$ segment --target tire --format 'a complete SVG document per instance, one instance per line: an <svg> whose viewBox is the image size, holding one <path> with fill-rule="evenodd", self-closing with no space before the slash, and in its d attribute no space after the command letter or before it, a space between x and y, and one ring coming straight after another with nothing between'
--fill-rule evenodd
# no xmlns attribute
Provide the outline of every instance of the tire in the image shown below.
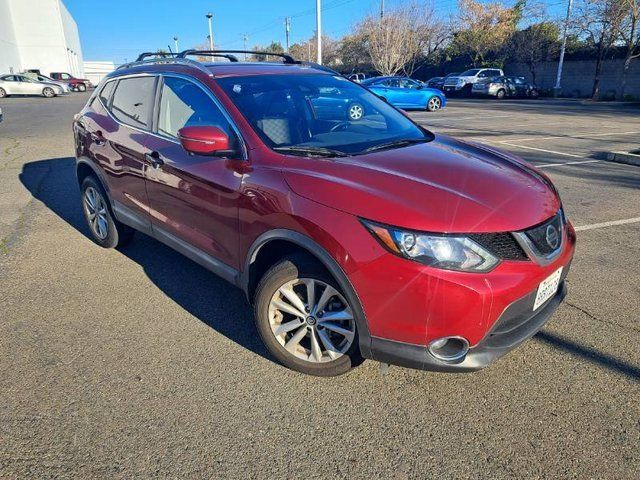
<svg viewBox="0 0 640 480"><path fill-rule="evenodd" d="M133 229L119 222L115 219L111 210L107 194L102 186L94 176L88 176L83 181L81 187L82 210L93 241L104 248L112 248L124 246L131 241L134 233Z"/></svg>
<svg viewBox="0 0 640 480"><path fill-rule="evenodd" d="M47 98L51 98L55 96L55 91L50 87L45 87L42 92L42 95Z"/></svg>
<svg viewBox="0 0 640 480"><path fill-rule="evenodd" d="M254 298L255 320L257 329L267 349L281 364L293 370L316 376L333 376L343 374L361 362L355 318L353 312L336 282L321 264L308 255L296 254L284 258L272 266L264 275L258 284ZM308 302L309 283L313 283L314 301Z"/></svg>
<svg viewBox="0 0 640 480"><path fill-rule="evenodd" d="M530 97L534 99L540 98L539 97L539 92L535 89L533 89L530 93Z"/></svg>
<svg viewBox="0 0 640 480"><path fill-rule="evenodd" d="M77 88L79 92L85 92L87 88L85 84L79 84Z"/></svg>
<svg viewBox="0 0 640 480"><path fill-rule="evenodd" d="M442 108L442 103L439 97L435 96L431 96L433 97L430 97L427 103L426 110L430 112L433 112L438 110Z"/></svg>
<svg viewBox="0 0 640 480"><path fill-rule="evenodd" d="M461 92L464 97L471 97L472 95L472 84L467 84L462 88Z"/></svg>
<svg viewBox="0 0 640 480"><path fill-rule="evenodd" d="M496 98L500 100L505 98L506 94L506 91L503 89L499 89L496 94Z"/></svg>
<svg viewBox="0 0 640 480"><path fill-rule="evenodd" d="M6 92L3 88L0 88L0 98L3 98L8 96Z"/></svg>
<svg viewBox="0 0 640 480"><path fill-rule="evenodd" d="M361 119L364 115L364 108L362 104L358 103L353 103L348 106L347 113L349 120L353 121L357 121Z"/></svg>

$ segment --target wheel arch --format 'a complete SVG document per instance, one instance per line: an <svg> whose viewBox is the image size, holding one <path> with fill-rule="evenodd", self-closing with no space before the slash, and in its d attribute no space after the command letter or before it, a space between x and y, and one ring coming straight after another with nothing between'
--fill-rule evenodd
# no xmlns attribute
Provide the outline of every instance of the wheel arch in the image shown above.
<svg viewBox="0 0 640 480"><path fill-rule="evenodd" d="M366 318L359 298L353 286L344 271L332 256L321 246L308 236L292 230L284 229L274 229L263 234L255 240L248 252L245 263L245 267L240 277L240 286L245 292L250 303L253 303L253 297L256 287L262 276L270 266L286 255L296 252L308 254L324 266L338 284L354 311L358 333L361 355L366 358L371 358L371 338Z"/></svg>
<svg viewBox="0 0 640 480"><path fill-rule="evenodd" d="M97 167L94 164L91 160L85 157L79 157L76 161L76 174L78 186L81 186L84 179L91 175L95 176L106 192L109 198L109 202L111 203L111 198L109 186L102 171Z"/></svg>

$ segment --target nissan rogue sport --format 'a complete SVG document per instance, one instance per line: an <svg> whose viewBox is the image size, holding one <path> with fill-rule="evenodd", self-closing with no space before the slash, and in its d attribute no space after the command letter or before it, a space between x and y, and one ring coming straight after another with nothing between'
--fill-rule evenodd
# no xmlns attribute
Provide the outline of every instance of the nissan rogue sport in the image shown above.
<svg viewBox="0 0 640 480"><path fill-rule="evenodd" d="M566 295L565 281L574 252L575 231L565 216L558 193L547 176L510 153L429 132L366 89L327 68L281 55L283 62L240 62L228 52L200 53L225 58L208 62L191 61L189 50L170 58L144 58L123 66L107 76L74 121L77 174L84 214L94 242L107 248L123 246L137 230L164 243L244 290L255 311L255 325L268 351L282 364L305 373L324 376L342 374L365 359L426 370L461 372L479 370L535 334L549 318ZM361 104L364 115L353 120L341 104Z"/></svg>

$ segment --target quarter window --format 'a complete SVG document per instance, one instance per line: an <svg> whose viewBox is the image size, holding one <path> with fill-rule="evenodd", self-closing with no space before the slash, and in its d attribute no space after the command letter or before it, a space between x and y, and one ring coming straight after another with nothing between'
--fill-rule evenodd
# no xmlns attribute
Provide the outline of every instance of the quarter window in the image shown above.
<svg viewBox="0 0 640 480"><path fill-rule="evenodd" d="M161 93L158 123L158 132L173 137L177 137L179 129L188 126L215 126L221 128L233 139L232 132L228 121L220 109L204 90L192 82L181 78L173 77L165 77Z"/></svg>
<svg viewBox="0 0 640 480"><path fill-rule="evenodd" d="M102 102L105 106L109 106L109 101L116 83L115 81L110 81L105 84L100 92L99 97Z"/></svg>
<svg viewBox="0 0 640 480"><path fill-rule="evenodd" d="M150 124L150 118L153 106L155 83L156 77L138 77L121 79L118 84L114 94L111 110L112 114L120 121L129 125L140 128L148 128Z"/></svg>

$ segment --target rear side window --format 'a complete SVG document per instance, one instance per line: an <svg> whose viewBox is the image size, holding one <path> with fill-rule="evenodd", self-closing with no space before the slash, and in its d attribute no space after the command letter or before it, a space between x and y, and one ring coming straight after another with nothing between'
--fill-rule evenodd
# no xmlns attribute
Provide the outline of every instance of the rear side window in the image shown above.
<svg viewBox="0 0 640 480"><path fill-rule="evenodd" d="M111 109L112 114L121 122L138 128L149 128L153 105L154 97L155 77L136 77L132 78L126 78L119 81L114 93Z"/></svg>
<svg viewBox="0 0 640 480"><path fill-rule="evenodd" d="M116 83L115 81L110 81L105 84L99 94L99 97L105 107L108 107L111 96Z"/></svg>
<svg viewBox="0 0 640 480"><path fill-rule="evenodd" d="M171 137L177 137L178 131L185 126L216 126L220 128L233 138L233 134L228 121L220 109L204 90L192 82L181 78L173 77L165 77L161 92L158 125L158 132Z"/></svg>

